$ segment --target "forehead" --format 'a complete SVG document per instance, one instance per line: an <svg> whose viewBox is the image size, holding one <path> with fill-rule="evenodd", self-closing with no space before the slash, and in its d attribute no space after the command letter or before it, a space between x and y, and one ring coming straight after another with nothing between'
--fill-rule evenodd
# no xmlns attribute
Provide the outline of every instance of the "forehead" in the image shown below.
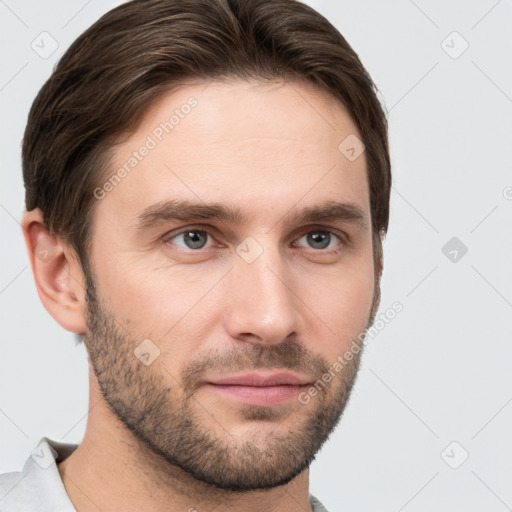
<svg viewBox="0 0 512 512"><path fill-rule="evenodd" d="M176 198L223 203L246 210L247 217L254 218L255 210L262 215L270 211L283 213L300 202L307 206L319 201L345 201L359 204L364 211L369 209L366 158L364 152L355 160L350 159L339 149L344 140L361 139L358 129L343 105L327 93L304 81L265 83L241 80L230 80L221 82L189 83L167 93L149 108L135 132L115 147L109 170L103 183L112 182L105 197L98 205L99 214L117 214L133 221L141 211L156 203Z"/></svg>

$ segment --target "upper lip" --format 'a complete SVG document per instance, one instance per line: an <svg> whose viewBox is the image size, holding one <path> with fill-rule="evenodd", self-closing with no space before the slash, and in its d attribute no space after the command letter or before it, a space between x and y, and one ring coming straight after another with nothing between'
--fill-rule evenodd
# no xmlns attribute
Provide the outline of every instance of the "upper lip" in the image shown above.
<svg viewBox="0 0 512 512"><path fill-rule="evenodd" d="M222 385L235 385L256 386L267 387L265 386L288 385L295 385L300 386L310 384L310 380L304 377L288 372L281 371L272 373L252 372L231 376L221 378L207 381L211 384Z"/></svg>

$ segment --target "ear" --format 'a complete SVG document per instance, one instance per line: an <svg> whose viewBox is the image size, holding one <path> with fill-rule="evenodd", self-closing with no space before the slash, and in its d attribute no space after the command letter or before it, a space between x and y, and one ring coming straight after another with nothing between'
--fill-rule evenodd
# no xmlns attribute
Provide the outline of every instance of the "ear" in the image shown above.
<svg viewBox="0 0 512 512"><path fill-rule="evenodd" d="M21 222L23 233L38 294L45 308L56 321L67 330L81 335L86 332L85 309L85 280L82 269L75 252L72 248L61 239L51 235L43 220L42 210L37 208L29 212L25 210Z"/></svg>

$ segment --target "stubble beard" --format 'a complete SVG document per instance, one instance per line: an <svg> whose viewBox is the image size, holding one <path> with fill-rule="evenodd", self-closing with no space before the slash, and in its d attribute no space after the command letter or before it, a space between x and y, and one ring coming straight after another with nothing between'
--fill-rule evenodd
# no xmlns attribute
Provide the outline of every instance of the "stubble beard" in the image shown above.
<svg viewBox="0 0 512 512"><path fill-rule="evenodd" d="M284 368L318 376L319 382L331 366L326 360L309 352L296 341L286 340L277 345L247 344L246 350L206 356L188 362L179 375L173 375L157 360L147 367L134 355L134 349L143 341L122 332L116 320L99 301L94 281L89 275L87 290L87 331L84 337L90 361L106 404L133 436L151 460L157 460L161 471L177 467L197 481L217 489L239 492L261 489L268 489L287 484L308 467L336 427L348 402L358 372L363 346L327 385L317 386L318 392L306 405L298 401L285 411L279 407L241 407L238 412L243 420L255 424L250 435L238 437L223 421L218 411L210 411L198 400L196 391L206 370L219 369L221 374L261 368Z"/></svg>

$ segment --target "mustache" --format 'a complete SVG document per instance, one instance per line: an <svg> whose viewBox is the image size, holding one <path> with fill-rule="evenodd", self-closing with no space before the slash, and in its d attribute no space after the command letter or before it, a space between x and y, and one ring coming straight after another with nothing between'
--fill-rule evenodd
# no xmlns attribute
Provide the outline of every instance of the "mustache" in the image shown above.
<svg viewBox="0 0 512 512"><path fill-rule="evenodd" d="M257 343L244 342L244 347L234 347L227 351L220 353L214 350L189 361L182 370L182 384L184 388L192 391L199 387L205 376L208 372L222 374L234 373L262 369L282 369L319 377L328 372L330 366L325 359L311 352L298 342L288 339L278 344L268 345Z"/></svg>

